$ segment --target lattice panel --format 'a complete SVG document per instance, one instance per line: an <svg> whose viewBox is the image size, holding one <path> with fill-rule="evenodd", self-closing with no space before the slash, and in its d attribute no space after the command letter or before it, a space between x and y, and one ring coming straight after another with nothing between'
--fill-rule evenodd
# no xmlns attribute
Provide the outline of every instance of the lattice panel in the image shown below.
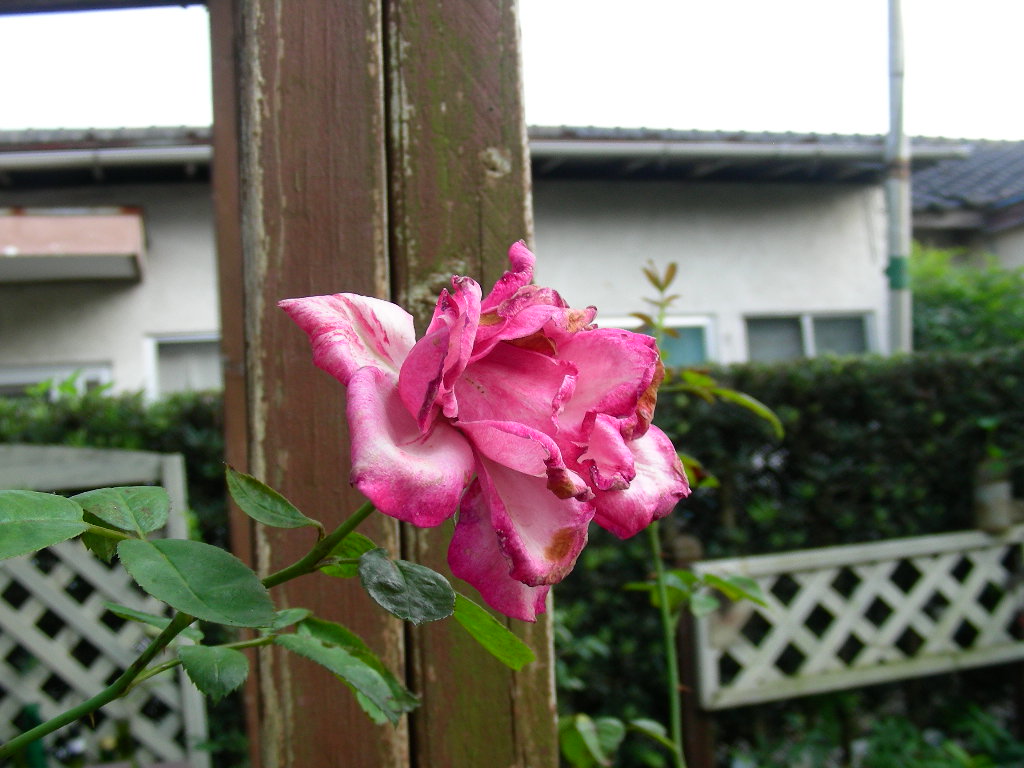
<svg viewBox="0 0 1024 768"><path fill-rule="evenodd" d="M693 569L699 573L749 576L757 581L766 595L766 608L747 602L724 605L722 610L695 623L701 703L706 709L717 709L1009 661L1023 658L1021 544L1024 539L1024 525L996 538L978 531L757 557L701 562Z"/></svg>
<svg viewBox="0 0 1024 768"><path fill-rule="evenodd" d="M10 734L18 732L15 723L26 704L37 704L42 717L46 720L102 690L135 658L148 639L146 632L138 623L122 621L103 606L105 600L152 612L160 612L161 604L137 592L123 568L110 569L87 553L79 542L67 542L31 556L4 561L0 567L0 729ZM140 764L184 759L181 693L174 676L158 676L123 698L107 706L95 719L94 735L85 741L96 746L104 737L116 737L117 721L129 721Z"/></svg>

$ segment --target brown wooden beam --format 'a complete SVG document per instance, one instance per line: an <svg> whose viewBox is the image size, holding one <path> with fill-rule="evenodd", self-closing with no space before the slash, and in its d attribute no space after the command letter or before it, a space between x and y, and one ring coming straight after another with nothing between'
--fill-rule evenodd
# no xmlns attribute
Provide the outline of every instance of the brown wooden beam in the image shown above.
<svg viewBox="0 0 1024 768"><path fill-rule="evenodd" d="M516 7L513 0L389 0L386 5L391 244L396 297L415 315L421 333L441 289L448 286L452 274L468 275L480 281L485 292L507 267L507 248L515 241L532 237L529 185L530 168L522 104ZM538 662L514 674L483 651L451 622L417 628L412 634L413 688L424 695L424 706L412 717L416 766L462 768L486 766L554 766L558 763L549 621L545 617L535 625L513 622L513 627L537 652ZM409 558L446 572L445 557L450 528L440 531L406 531L405 549ZM460 588L475 597L473 588L461 584Z"/></svg>
<svg viewBox="0 0 1024 768"><path fill-rule="evenodd" d="M228 436L233 452L244 441L248 469L280 490L305 512L333 528L364 500L347 485L348 447L342 385L313 367L307 339L275 304L283 298L344 291L387 296L387 228L380 11L375 4L309 0L299 9L268 0L237 0L230 14L215 6L211 18L214 40L235 36L236 72L217 71L220 79L236 78L242 270L224 266L225 329L244 327L247 378L245 394L230 392L228 400L246 398L247 419ZM259 742L257 762L266 768L290 766L406 766L408 745L405 727L373 726L345 686L309 661L267 650L259 656L256 713L250 732ZM372 604L357 583L309 576L274 590L279 607L306 607L357 632L401 678L405 666L402 625ZM259 569L269 572L295 560L310 547L309 533L253 527L248 534ZM381 546L398 550L397 525L379 516L360 528ZM232 111L224 85L216 88L218 118Z"/></svg>

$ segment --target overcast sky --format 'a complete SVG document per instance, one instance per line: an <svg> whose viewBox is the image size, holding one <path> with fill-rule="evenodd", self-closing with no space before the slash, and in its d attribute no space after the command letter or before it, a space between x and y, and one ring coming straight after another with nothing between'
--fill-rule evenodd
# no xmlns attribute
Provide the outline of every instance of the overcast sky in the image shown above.
<svg viewBox="0 0 1024 768"><path fill-rule="evenodd" d="M886 0L631 0L627 11L622 0L521 0L527 119L531 124L621 126L654 128L882 133L888 126ZM199 7L0 18L0 97L0 129L208 124L211 118L206 11ZM915 135L1024 140L1024 100L1020 96L1020 34L1024 26L1024 0L903 0L906 54L906 130Z"/></svg>

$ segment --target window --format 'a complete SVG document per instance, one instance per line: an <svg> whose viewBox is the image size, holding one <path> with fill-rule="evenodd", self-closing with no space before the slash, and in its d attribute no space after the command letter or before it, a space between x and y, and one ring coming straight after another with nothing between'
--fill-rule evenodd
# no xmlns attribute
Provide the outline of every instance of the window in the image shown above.
<svg viewBox="0 0 1024 768"><path fill-rule="evenodd" d="M812 357L825 354L845 355L862 353L870 351L869 316L865 314L825 314L819 315L803 314L794 316L750 317L746 319L748 354L750 361L768 362Z"/></svg>
<svg viewBox="0 0 1024 768"><path fill-rule="evenodd" d="M110 365L101 363L77 365L0 366L0 396L9 397L18 397L26 395L28 389L47 382L51 397L55 397L61 389L71 389L81 394L111 383L112 378Z"/></svg>
<svg viewBox="0 0 1024 768"><path fill-rule="evenodd" d="M218 389L223 388L219 339L216 334L195 334L150 339L150 374L148 378L147 394L152 400L178 392Z"/></svg>
<svg viewBox="0 0 1024 768"><path fill-rule="evenodd" d="M666 328L671 329L672 333L666 333L660 346L666 364L672 366L698 365L712 358L709 342L710 319L705 317L668 317L666 321ZM638 318L628 317L599 318L599 325L606 327L617 327L644 333L650 333L650 329L642 324Z"/></svg>

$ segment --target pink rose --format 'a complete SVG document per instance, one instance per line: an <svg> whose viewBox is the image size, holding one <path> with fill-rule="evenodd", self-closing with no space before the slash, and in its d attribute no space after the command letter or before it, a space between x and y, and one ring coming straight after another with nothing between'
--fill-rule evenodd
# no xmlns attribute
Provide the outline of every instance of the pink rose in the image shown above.
<svg viewBox="0 0 1024 768"><path fill-rule="evenodd" d="M472 584L492 607L511 617L532 621L544 610L547 591L570 571L585 544L590 520L621 537L629 537L669 512L690 489L671 440L650 423L663 371L654 338L623 330L597 328L592 324L596 309L571 310L554 290L531 285L534 256L521 242L509 249L510 268L485 298L472 278L453 276L451 291L443 290L424 338L415 341L412 317L395 304L350 293L288 300L279 303L310 337L315 363L348 387L347 415L352 439L352 483L384 513L419 526L436 526L459 511L447 558L454 574Z"/></svg>

